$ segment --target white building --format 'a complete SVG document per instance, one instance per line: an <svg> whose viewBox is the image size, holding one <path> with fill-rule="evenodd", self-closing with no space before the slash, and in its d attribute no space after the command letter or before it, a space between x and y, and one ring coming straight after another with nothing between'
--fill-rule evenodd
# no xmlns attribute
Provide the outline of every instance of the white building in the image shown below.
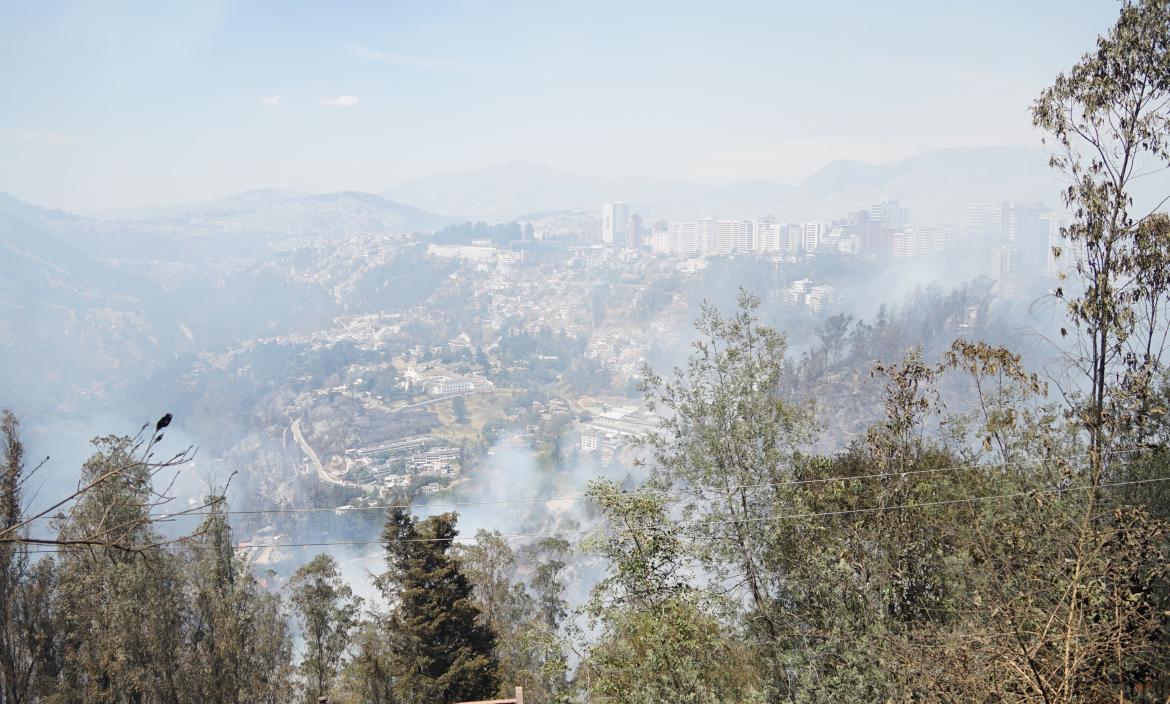
<svg viewBox="0 0 1170 704"><path fill-rule="evenodd" d="M810 279L801 279L793 282L783 289L783 298L785 302L797 304L803 304L805 295L811 287L812 283Z"/></svg>
<svg viewBox="0 0 1170 704"><path fill-rule="evenodd" d="M809 221L800 224L800 247L806 253L811 253L816 251L820 245L821 240L825 237L826 225L823 221Z"/></svg>
<svg viewBox="0 0 1170 704"><path fill-rule="evenodd" d="M651 249L656 253L663 254L674 254L678 252L678 239L676 231L666 230L661 231L655 231L650 238Z"/></svg>
<svg viewBox="0 0 1170 704"><path fill-rule="evenodd" d="M705 217L695 221L699 252L706 253L714 252L716 247L716 220L712 217Z"/></svg>
<svg viewBox="0 0 1170 704"><path fill-rule="evenodd" d="M738 226L736 239L735 250L743 252L752 251L754 247L754 223L750 220L740 220Z"/></svg>
<svg viewBox="0 0 1170 704"><path fill-rule="evenodd" d="M753 235L751 247L753 251L779 251L779 234L776 224L771 216L766 216L755 221L753 225Z"/></svg>
<svg viewBox="0 0 1170 704"><path fill-rule="evenodd" d="M916 258L943 251L945 247L945 239L943 230L935 228L922 228L912 227L893 233L891 240L892 255L897 258Z"/></svg>
<svg viewBox="0 0 1170 704"><path fill-rule="evenodd" d="M967 239L973 242L1002 240L1006 234L1003 219L1004 211L1003 204L997 203L980 202L969 204L967 219Z"/></svg>
<svg viewBox="0 0 1170 704"><path fill-rule="evenodd" d="M736 220L719 220L716 224L716 230L714 251L719 254L729 254L736 249L742 226L741 222Z"/></svg>
<svg viewBox="0 0 1170 704"><path fill-rule="evenodd" d="M779 225L774 223L770 223L757 230L757 251L766 252L778 252L782 251L786 248L787 240L787 226Z"/></svg>
<svg viewBox="0 0 1170 704"><path fill-rule="evenodd" d="M704 252L703 244L699 235L699 227L698 222L688 222L676 223L671 226L671 232L674 236L675 240L675 253L687 255Z"/></svg>
<svg viewBox="0 0 1170 704"><path fill-rule="evenodd" d="M457 473L461 459L461 449L452 447L440 447L414 454L406 461L406 469L413 474L449 475Z"/></svg>
<svg viewBox="0 0 1170 704"><path fill-rule="evenodd" d="M812 286L805 295L804 302L806 306L814 312L818 312L827 307L834 305L837 300L836 292L833 287L826 285Z"/></svg>
<svg viewBox="0 0 1170 704"><path fill-rule="evenodd" d="M442 395L456 393L469 393L475 390L475 386L474 382L464 379L455 379L445 376L437 376L428 380L430 391L432 395Z"/></svg>

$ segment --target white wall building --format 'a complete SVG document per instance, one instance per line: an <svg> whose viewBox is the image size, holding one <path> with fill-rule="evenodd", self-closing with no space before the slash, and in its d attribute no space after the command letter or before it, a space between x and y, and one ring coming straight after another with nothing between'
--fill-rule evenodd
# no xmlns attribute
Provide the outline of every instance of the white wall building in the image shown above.
<svg viewBox="0 0 1170 704"><path fill-rule="evenodd" d="M716 220L712 217L707 217L696 220L697 236L699 249L697 251L708 253L714 252L716 247Z"/></svg>
<svg viewBox="0 0 1170 704"><path fill-rule="evenodd" d="M826 224L821 221L809 221L800 224L800 248L806 253L811 253L816 251L825 235L826 229Z"/></svg>
<svg viewBox="0 0 1170 704"><path fill-rule="evenodd" d="M716 226L716 234L714 251L719 254L729 254L736 249L741 227L740 221L730 220L718 220Z"/></svg>
<svg viewBox="0 0 1170 704"><path fill-rule="evenodd" d="M436 395L442 395L456 393L469 393L475 390L475 386L474 382L464 379L455 379L444 376L437 376L428 380L430 393Z"/></svg>
<svg viewBox="0 0 1170 704"><path fill-rule="evenodd" d="M656 231L651 235L650 240L651 248L653 252L661 254L676 254L678 251L678 240L677 231L667 230Z"/></svg>

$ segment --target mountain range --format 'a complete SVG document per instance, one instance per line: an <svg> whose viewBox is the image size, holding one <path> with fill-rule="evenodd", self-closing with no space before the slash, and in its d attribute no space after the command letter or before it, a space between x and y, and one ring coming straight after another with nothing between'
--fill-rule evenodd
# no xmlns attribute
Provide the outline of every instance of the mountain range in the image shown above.
<svg viewBox="0 0 1170 704"><path fill-rule="evenodd" d="M383 197L466 219L505 220L540 211L578 209L597 210L604 200L624 200L649 220L686 218L713 215L720 217L757 217L768 213L784 219L832 218L885 198L896 198L911 209L913 222L924 225L963 221L968 203L982 201L1043 202L1052 207L1059 206L1061 178L1048 167L1048 152L1038 147L1006 146L938 150L883 164L867 164L856 161L833 161L796 186L759 179L714 186L680 179L629 177L608 178L572 173L537 164L516 161L469 171L412 179L380 193Z"/></svg>

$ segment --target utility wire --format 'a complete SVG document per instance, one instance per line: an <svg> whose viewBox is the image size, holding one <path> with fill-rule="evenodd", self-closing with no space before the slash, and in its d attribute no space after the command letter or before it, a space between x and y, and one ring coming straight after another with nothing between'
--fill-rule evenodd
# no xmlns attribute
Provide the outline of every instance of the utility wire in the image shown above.
<svg viewBox="0 0 1170 704"><path fill-rule="evenodd" d="M451 508L560 502L573 502L592 498L586 493L553 496L473 501L410 503L339 507L247 509L216 511L180 511L149 515L150 520L164 521L187 516L232 515L305 514L318 513L347 513L351 511L381 511L424 507L433 508ZM1013 467L1021 468L1021 463L968 463L936 468L817 478L788 480L731 486L720 491L735 491L776 487L812 485L893 477L905 477L957 471L967 469L1007 469ZM638 489L624 494L628 496L660 496L668 498L681 498L685 496L676 490ZM1133 447L1102 453L1107 456L1128 454L1149 449L1142 447ZM1046 462L1065 459L1079 459L1083 453L1050 456L1037 460ZM56 516L43 516L42 520L52 519Z"/></svg>
<svg viewBox="0 0 1170 704"><path fill-rule="evenodd" d="M906 509L929 508L976 503L984 501L1052 495L1095 489L1109 489L1127 486L1142 485L1170 481L1170 476L1084 486L1045 489L914 503L831 511L788 514L750 518L687 522L668 524L661 528L599 528L582 530L505 534L493 536L508 540L554 537L574 537L595 535L640 533L671 528L700 528L716 526L817 518L880 513ZM391 543L474 542L478 538L474 536L456 536L451 538L412 538L388 540L302 542L288 543L239 543L235 547L239 550L292 547L357 546L384 545ZM29 550L31 554L65 552L61 549ZM182 544L187 539L178 539L175 544ZM188 547L209 547L213 546L189 545Z"/></svg>

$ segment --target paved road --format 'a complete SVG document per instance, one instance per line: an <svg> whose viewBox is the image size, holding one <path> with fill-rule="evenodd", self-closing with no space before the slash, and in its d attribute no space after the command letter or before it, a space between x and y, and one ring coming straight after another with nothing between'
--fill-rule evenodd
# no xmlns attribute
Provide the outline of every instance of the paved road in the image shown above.
<svg viewBox="0 0 1170 704"><path fill-rule="evenodd" d="M301 419L303 418L299 417L290 425L294 438L304 452L310 459L316 470L320 479L331 484L345 486L356 486L355 484L338 479L326 472L318 456L304 438L300 428Z"/></svg>

